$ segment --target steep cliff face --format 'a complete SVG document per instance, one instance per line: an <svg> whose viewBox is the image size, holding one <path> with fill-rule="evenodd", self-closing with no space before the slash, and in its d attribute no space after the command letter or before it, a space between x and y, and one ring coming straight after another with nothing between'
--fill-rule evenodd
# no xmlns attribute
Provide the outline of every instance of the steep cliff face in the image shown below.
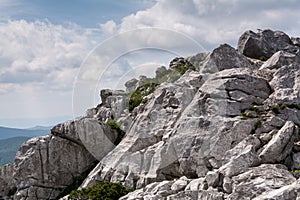
<svg viewBox="0 0 300 200"><path fill-rule="evenodd" d="M54 199L79 176L91 168L96 160L100 161L83 181L80 188L89 187L101 181L122 182L126 187L136 189L121 199L262 199L296 199L300 190L299 173L294 171L300 168L300 138L299 134L300 118L300 49L297 38L292 38L279 31L266 30L256 33L247 30L239 39L238 50L226 44L221 45L209 53L202 53L186 58L176 58L170 63L169 70L162 66L156 70L156 78L150 79L142 76L138 79L132 79L126 83L126 91L101 90L102 104L87 111L87 116L55 126L52 130L51 135L30 140L21 147L16 157L14 165L13 180L4 175L0 181L11 184L8 188L17 187L14 199ZM108 120L114 120L118 122L125 134L107 125ZM7 195L3 189L1 195Z"/></svg>
<svg viewBox="0 0 300 200"><path fill-rule="evenodd" d="M270 198L281 199L291 199L297 194L299 185L296 178L299 174L291 172L299 167L299 146L298 148L300 117L300 76L299 49L285 33L266 30L259 33L246 32L239 40L239 51L225 44L220 46L208 54L195 55L186 59L195 66L196 70L189 70L180 78L174 82L160 84L153 93L147 96L148 102L136 108L125 120L129 121L131 125L127 130L126 136L119 145L100 161L98 165L90 174L81 187L88 187L99 181L123 182L126 187L138 189L122 199L184 199L238 199L249 198L266 199ZM246 52L251 52L254 46L262 49L253 51L259 55L249 56ZM174 61L170 64L174 68ZM183 63L178 61L179 66ZM252 58L261 58L257 60Z"/></svg>

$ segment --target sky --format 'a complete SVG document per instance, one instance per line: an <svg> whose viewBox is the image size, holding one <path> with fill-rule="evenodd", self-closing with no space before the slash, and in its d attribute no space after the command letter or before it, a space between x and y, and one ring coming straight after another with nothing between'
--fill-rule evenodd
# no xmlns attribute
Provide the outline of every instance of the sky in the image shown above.
<svg viewBox="0 0 300 200"><path fill-rule="evenodd" d="M300 36L300 4L295 0L268 0L264 1L258 0L152 0L69 0L0 0L0 126L5 126L23 128L38 125L49 126L72 118L74 114L73 98L76 84L85 66L92 59L96 67L97 73L89 72L97 75L100 70L111 73L103 86L99 81L95 87L99 89L113 85L114 89L123 84L125 78L112 75L112 71L118 74L128 74L136 69L146 69L140 71L149 73L155 67L161 65L167 65L169 60L177 55L175 52L167 51L171 48L168 44L176 45L180 43L177 39L181 34L200 45L203 50L209 51L221 44L228 43L235 48L239 36L246 30L268 29L281 30L291 36ZM153 37L144 31L142 35L132 32L131 36L121 40L118 36L141 28L155 28L177 32L176 36L168 38L153 34ZM131 45L126 54L121 54L117 59L109 60L116 57L104 58L102 48L113 40L118 44L113 48L103 49L108 52ZM94 105L100 102L97 90L94 100ZM96 53L102 52L102 57L92 57ZM103 59L111 62L109 66L104 65ZM137 47L148 47L141 50L132 50ZM81 109L86 109L93 105L87 104ZM131 77L138 76L138 73L130 73ZM156 48L149 49L151 45ZM159 47L164 47L162 51Z"/></svg>

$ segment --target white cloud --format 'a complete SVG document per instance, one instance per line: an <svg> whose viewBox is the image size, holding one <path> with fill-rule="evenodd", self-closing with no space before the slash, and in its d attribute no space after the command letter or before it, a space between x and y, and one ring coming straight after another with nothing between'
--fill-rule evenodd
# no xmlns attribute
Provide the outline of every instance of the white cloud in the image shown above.
<svg viewBox="0 0 300 200"><path fill-rule="evenodd" d="M199 41L205 47L210 49L221 43L227 42L235 46L239 36L246 30L250 29L255 30L258 28L269 28L284 31L288 33L300 33L300 21L296 19L300 19L300 4L295 0L289 0L284 2L280 1L272 0L263 1L259 0L247 0L243 1L231 0L190 0L186 1L178 0L158 0L154 6L148 9L140 11L123 18L122 22L118 31L121 32L143 27L158 27L165 28L185 33Z"/></svg>
<svg viewBox="0 0 300 200"><path fill-rule="evenodd" d="M31 82L40 83L47 89L51 90L52 88L71 89L73 81L75 77L78 68L91 47L91 43L90 34L86 32L78 26L70 24L68 28L45 21L28 22L24 20L17 20L0 23L0 70L0 85L12 83L18 85Z"/></svg>
<svg viewBox="0 0 300 200"><path fill-rule="evenodd" d="M86 56L95 43L95 31L90 29L84 29L74 24L70 24L66 27L59 25L55 25L48 21L40 21L30 22L23 20L12 20L0 22L0 106L1 113L0 119L15 118L44 118L65 115L72 116L72 94L73 84L80 66Z"/></svg>
<svg viewBox="0 0 300 200"><path fill-rule="evenodd" d="M117 25L116 24L113 20L110 20L105 23L103 24L100 24L100 27L103 32L103 33L111 35L112 34L116 32Z"/></svg>

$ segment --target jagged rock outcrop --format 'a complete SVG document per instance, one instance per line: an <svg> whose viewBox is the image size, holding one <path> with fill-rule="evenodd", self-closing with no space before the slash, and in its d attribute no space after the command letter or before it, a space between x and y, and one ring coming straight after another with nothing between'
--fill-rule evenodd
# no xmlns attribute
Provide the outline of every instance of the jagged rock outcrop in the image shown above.
<svg viewBox="0 0 300 200"><path fill-rule="evenodd" d="M198 65L198 67L201 73L212 73L221 71L226 69L237 68L251 68L251 65L247 58L240 53L228 44L224 44L219 46L219 47L215 49L207 56L203 62Z"/></svg>
<svg viewBox="0 0 300 200"><path fill-rule="evenodd" d="M24 144L19 151L14 164L14 177L17 188L16 198L40 199L55 198L70 182L74 174L80 174L89 167L96 157L99 161L80 186L84 189L101 181L121 182L127 187L135 190L120 199L194 199L209 200L228 199L232 200L249 199L300 199L299 171L300 167L300 76L299 41L279 31L264 30L257 33L248 30L240 37L237 50L226 44L219 46L210 53L202 53L186 58L176 58L172 60L168 69L161 67L156 70L156 77L152 79L143 76L126 82L126 91L101 90L102 103L98 106L88 110L86 116L73 121L58 125L52 129L51 135L31 140ZM138 94L140 103L129 110L128 105L132 100L131 93L144 89L148 92ZM120 131L111 128L106 123L113 118L126 133L120 143ZM150 91L153 87L142 87L149 84L155 88L154 92Z"/></svg>
<svg viewBox="0 0 300 200"><path fill-rule="evenodd" d="M269 58L275 53L278 51L283 50L290 53L298 53L299 51L299 47L293 44L293 43L288 35L280 31L264 30L262 30L257 33L256 33L252 31L247 31L239 38L238 45L238 50L247 57L265 60Z"/></svg>
<svg viewBox="0 0 300 200"><path fill-rule="evenodd" d="M17 193L15 194L14 199L55 199L64 189L64 188L73 183L75 177L79 177L82 173L90 168L95 160L92 156L84 147L69 140L60 137L49 135L48 136L31 139L22 145L16 156L14 164L14 179L17 189Z"/></svg>
<svg viewBox="0 0 300 200"><path fill-rule="evenodd" d="M299 149L295 144L299 139L299 92L299 62L296 51L298 47L293 44L287 35L281 32L267 30L257 33L247 32L239 39L239 52L228 45L222 45L209 54L199 54L186 60L196 65L197 71L188 71L179 79L173 83L169 83L158 86L153 94L149 96L147 104L141 105L133 119L125 137L119 145L100 161L98 165L90 174L81 187L86 187L103 180L123 182L128 188L140 188L122 199L141 199L145 198L154 199L242 199L242 194L247 198L253 198L260 195L267 196L267 191L282 195L274 190L293 184L297 180L290 171L297 167ZM253 177L261 177L263 181L268 181L260 189L255 186L260 179L246 182L251 173ZM271 59L265 62L252 60L262 56ZM175 60L170 66L183 65L183 60ZM262 177L260 172L271 173L270 177ZM283 163L289 168L277 166L276 163ZM168 102L177 102L177 106L173 107ZM277 180L277 185L272 185L271 180ZM285 191L296 191L286 187ZM176 182L181 184L172 187Z"/></svg>
<svg viewBox="0 0 300 200"><path fill-rule="evenodd" d="M37 199L56 199L59 195L63 194L65 188L79 180L90 171L97 161L102 159L105 155L115 147L114 141L116 141L119 133L104 123L94 118L83 117L61 124L59 124L51 129L51 134L46 136L31 139L22 145L16 156L14 163L14 168L12 176L14 180L14 184L17 190L14 199L26 199L30 200Z"/></svg>
<svg viewBox="0 0 300 200"><path fill-rule="evenodd" d="M300 61L300 56L299 52L295 54L296 53L291 53L283 51L279 51L274 54L273 54L271 58L270 58L261 66L260 70L265 69L273 70L274 69L278 69L284 66L289 65L295 63L299 63Z"/></svg>

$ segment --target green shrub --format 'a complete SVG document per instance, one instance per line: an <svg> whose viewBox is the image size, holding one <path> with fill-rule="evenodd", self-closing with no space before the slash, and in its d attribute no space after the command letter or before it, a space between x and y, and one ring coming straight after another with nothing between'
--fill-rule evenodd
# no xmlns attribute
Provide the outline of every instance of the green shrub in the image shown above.
<svg viewBox="0 0 300 200"><path fill-rule="evenodd" d="M261 113L259 109L255 106L253 106L253 107L249 109L249 110L253 111L256 115L260 115Z"/></svg>
<svg viewBox="0 0 300 200"><path fill-rule="evenodd" d="M148 101L144 97L154 92L156 87L157 86L164 82L173 82L177 80L189 69L195 70L195 68L192 64L189 63L185 64L177 65L176 68L166 70L164 74L161 76L153 78L148 78L145 82L145 84L137 88L131 95L129 99L129 106L128 108L130 112L136 107L140 105L141 103L145 103Z"/></svg>
<svg viewBox="0 0 300 200"><path fill-rule="evenodd" d="M134 108L138 106L142 103L146 103L147 101L144 97L154 92L156 87L159 84L154 82L150 81L152 82L146 83L146 84L139 87L131 94L129 101L129 111L131 112Z"/></svg>
<svg viewBox="0 0 300 200"><path fill-rule="evenodd" d="M271 107L271 109L275 114L279 114L280 112L280 107L277 105L275 105Z"/></svg>
<svg viewBox="0 0 300 200"><path fill-rule="evenodd" d="M70 193L69 197L72 199L87 200L87 199L92 200L116 200L132 191L126 188L120 183L101 182L91 187L82 189L83 190L75 190Z"/></svg>
<svg viewBox="0 0 300 200"><path fill-rule="evenodd" d="M181 75L182 75L190 68L186 65L183 64L178 66L177 65L176 69L176 71L177 69L180 74Z"/></svg>
<svg viewBox="0 0 300 200"><path fill-rule="evenodd" d="M110 119L107 121L107 125L108 125L113 129L117 131L118 135L118 136L115 142L113 143L116 145L120 143L125 134L125 132L120 128L120 124L119 124L114 120Z"/></svg>
<svg viewBox="0 0 300 200"><path fill-rule="evenodd" d="M261 56L260 55L259 60L263 61L267 61L267 58L265 56Z"/></svg>
<svg viewBox="0 0 300 200"><path fill-rule="evenodd" d="M95 161L91 166L90 168L85 171L80 175L76 176L73 177L73 182L69 185L61 192L57 198L58 199L59 199L69 194L71 194L69 193L79 187L88 175L94 168L98 163L98 161Z"/></svg>
<svg viewBox="0 0 300 200"><path fill-rule="evenodd" d="M119 124L114 120L110 119L108 119L107 124L108 125L113 129L117 130L117 132L121 132L122 131Z"/></svg>
<svg viewBox="0 0 300 200"><path fill-rule="evenodd" d="M246 113L242 113L241 116L242 120L246 120L250 118L250 116Z"/></svg>
<svg viewBox="0 0 300 200"><path fill-rule="evenodd" d="M284 109L287 107L285 103L283 102L279 102L278 104L279 108L283 110Z"/></svg>

